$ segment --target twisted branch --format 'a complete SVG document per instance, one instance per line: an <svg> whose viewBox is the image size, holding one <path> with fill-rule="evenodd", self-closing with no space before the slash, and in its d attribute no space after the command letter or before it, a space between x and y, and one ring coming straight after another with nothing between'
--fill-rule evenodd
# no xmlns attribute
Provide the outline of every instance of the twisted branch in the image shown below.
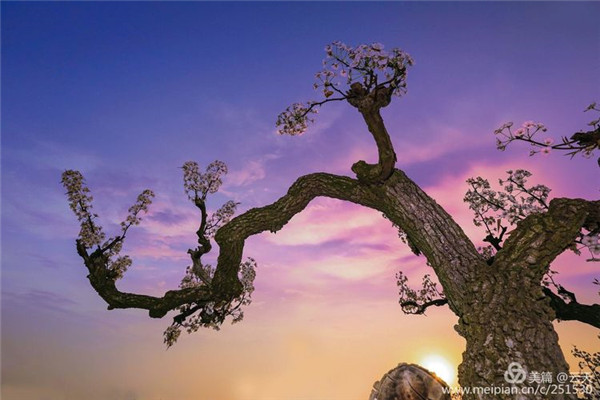
<svg viewBox="0 0 600 400"><path fill-rule="evenodd" d="M230 301L241 294L243 288L238 276L245 240L250 236L266 231L277 232L296 214L302 211L313 198L323 196L348 201L377 209L377 197L356 179L324 173L316 173L301 177L291 186L287 194L272 204L264 207L251 209L237 217L217 231L215 239L220 249L217 269L210 285L168 291L161 297L122 292L116 288L115 279L109 275L107 267L108 259L100 249L89 254L82 242L77 240L77 250L89 271L88 277L93 288L108 304L108 309L124 308L136 308L149 310L149 315L154 318L161 318L168 312L183 305L193 303L200 305L214 302L218 304Z"/></svg>

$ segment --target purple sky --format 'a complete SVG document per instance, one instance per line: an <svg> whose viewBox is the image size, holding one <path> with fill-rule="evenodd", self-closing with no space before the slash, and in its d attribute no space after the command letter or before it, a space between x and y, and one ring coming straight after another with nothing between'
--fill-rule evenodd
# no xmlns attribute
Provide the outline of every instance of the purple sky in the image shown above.
<svg viewBox="0 0 600 400"><path fill-rule="evenodd" d="M270 203L282 195L298 176L317 171L351 175L350 165L359 159L375 160L376 149L357 111L346 104L330 104L320 112L316 122L303 137L277 137L274 123L279 112L294 102L319 98L311 87L328 43L337 39L351 45L381 41L387 48L401 47L416 59L408 74L408 94L382 111L398 155L398 165L443 205L476 242L485 235L470 223L471 215L462 200L468 177L481 175L495 181L508 169L525 168L534 172L533 180L553 187L552 196L598 198L599 178L595 161L553 154L529 158L527 146L516 144L505 152L496 151L492 132L504 122L541 121L554 139L582 130L593 117L581 111L600 96L600 30L597 23L600 5L592 2L461 3L352 3L64 3L2 2L2 399L79 399L350 400L367 398L372 383L400 361L417 362L428 353L439 354L458 365L465 343L451 328L457 319L446 309L432 310L427 317L403 316L398 306L394 275L401 267L416 285L426 271L423 258L413 257L388 222L372 211L328 199L316 200L278 234L262 234L247 241L246 254L258 260L257 292L242 324L180 337L180 343L165 353L161 335L169 320L150 320L144 311L109 311L86 281L86 272L73 247L79 226L68 207L59 176L66 168L82 171L95 197L95 207L107 232L113 232L138 193L149 187L158 194L147 218L131 234L123 252L134 257L134 265L120 283L122 289L157 295L177 286L188 262L186 250L193 245L199 215L183 193L180 165L194 159L203 166L218 158L231 168L222 191L211 199L212 210L230 198L241 202L241 211ZM578 293L580 301L597 301L597 291L590 282L598 275L597 265L567 254L556 263L561 282ZM557 328L566 353L574 343L598 351L597 331L577 323L560 323Z"/></svg>

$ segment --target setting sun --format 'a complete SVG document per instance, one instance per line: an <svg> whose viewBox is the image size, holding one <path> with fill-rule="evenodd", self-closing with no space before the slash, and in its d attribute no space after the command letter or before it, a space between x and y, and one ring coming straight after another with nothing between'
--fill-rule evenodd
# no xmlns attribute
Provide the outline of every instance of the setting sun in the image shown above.
<svg viewBox="0 0 600 400"><path fill-rule="evenodd" d="M431 354L422 358L419 363L420 365L434 373L439 377L445 381L448 385L452 385L454 383L456 375L456 368L446 359L439 355Z"/></svg>

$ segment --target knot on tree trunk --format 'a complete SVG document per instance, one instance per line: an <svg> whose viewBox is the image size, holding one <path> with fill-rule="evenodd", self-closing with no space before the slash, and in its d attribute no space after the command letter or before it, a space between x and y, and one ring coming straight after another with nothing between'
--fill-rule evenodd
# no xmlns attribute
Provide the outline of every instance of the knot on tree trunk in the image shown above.
<svg viewBox="0 0 600 400"><path fill-rule="evenodd" d="M393 91L390 87L379 85L369 92L361 83L357 82L352 84L350 89L347 94L347 102L358 109L362 113L378 110L390 104Z"/></svg>
<svg viewBox="0 0 600 400"><path fill-rule="evenodd" d="M370 184L380 184L384 182L391 174L386 176L383 172L383 167L379 164L369 164L362 160L360 160L351 166L351 170L356 174L357 178L361 183Z"/></svg>

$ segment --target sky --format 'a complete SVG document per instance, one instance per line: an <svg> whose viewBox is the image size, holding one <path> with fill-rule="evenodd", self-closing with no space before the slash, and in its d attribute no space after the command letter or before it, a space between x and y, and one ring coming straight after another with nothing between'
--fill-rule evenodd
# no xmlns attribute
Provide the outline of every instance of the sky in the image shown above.
<svg viewBox="0 0 600 400"><path fill-rule="evenodd" d="M392 224L373 211L331 199L316 199L277 234L264 233L248 239L244 254L258 260L256 290L243 323L181 336L178 343L167 351L161 340L170 318L152 319L142 310L109 310L87 282L86 271L74 248L79 225L68 206L59 175L68 168L82 171L94 196L94 206L107 233L115 232L139 192L150 187L157 196L142 224L131 231L123 251L135 260L119 287L123 290L156 295L177 287L189 260L185 251L192 246L200 215L184 194L180 165L191 159L204 166L218 158L230 167L222 189L208 201L213 211L230 198L241 203L240 211L272 203L300 176L319 171L351 176L350 165L360 159L376 161L376 148L357 111L347 104L327 104L304 136L286 137L276 135L275 117L291 103L319 98L311 87L328 43L338 39L350 45L378 42L407 51L416 61L407 74L408 93L382 111L402 169L445 207L477 244L484 238L463 201L467 178L480 175L496 182L509 169L525 168L533 172L532 182L550 185L553 197L598 198L598 171L594 160L557 154L529 157L527 147L518 143L503 152L496 151L493 131L505 122L540 121L548 127L547 137L571 136L594 118L582 111L600 96L600 29L597 23L600 5L593 2L335 2L329 3L1 2L1 30L1 217L1 338L2 398L8 400L100 399L131 400L350 400L367 398L373 383L400 362L419 362L429 355L443 357L456 368L466 343L452 328L458 319L446 308L430 309L425 316L406 316L399 309L395 274L402 269L416 288L429 267L401 243ZM597 265L567 253L554 263L559 282L577 293L581 302L598 302ZM598 352L597 330L576 322L554 323L570 365L577 370L570 352L573 345Z"/></svg>

